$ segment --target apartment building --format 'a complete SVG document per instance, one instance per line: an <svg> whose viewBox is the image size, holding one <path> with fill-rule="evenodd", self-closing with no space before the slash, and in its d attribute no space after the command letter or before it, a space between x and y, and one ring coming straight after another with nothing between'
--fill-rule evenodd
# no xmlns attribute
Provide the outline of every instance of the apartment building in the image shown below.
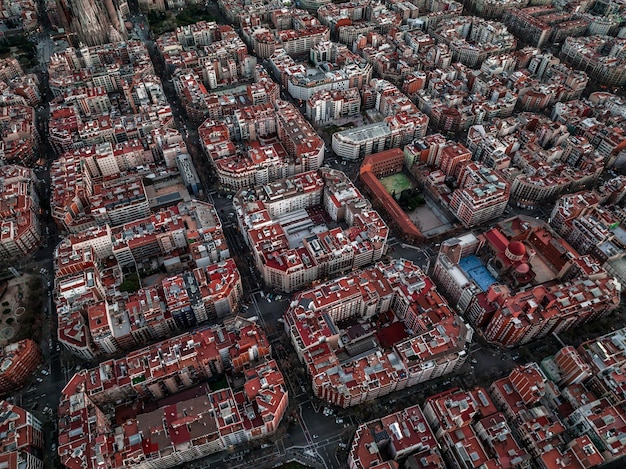
<svg viewBox="0 0 626 469"><path fill-rule="evenodd" d="M435 37L437 41L448 45L452 54L453 61L460 61L465 65L473 68L481 65L484 60L491 56L509 52L515 48L516 40L503 24L476 17L458 17L442 22L429 30L430 34Z"/></svg>
<svg viewBox="0 0 626 469"><path fill-rule="evenodd" d="M32 339L24 339L20 341L3 347L0 351L0 393L4 394L23 386L33 374L43 361L41 351L38 345Z"/></svg>
<svg viewBox="0 0 626 469"><path fill-rule="evenodd" d="M494 0L473 0L470 4L473 12L481 17L489 19L501 19L509 10L523 8L530 3L526 0L502 0L498 1Z"/></svg>
<svg viewBox="0 0 626 469"><path fill-rule="evenodd" d="M526 217L520 216L500 223L474 240L471 236L464 241L453 239L443 244L434 269L434 278L443 285L443 290L475 326L484 327L484 337L503 346L510 346L527 343L552 332L565 330L606 314L615 308L620 296L616 281L595 261L588 256L581 256L562 239L557 236L544 224Z"/></svg>
<svg viewBox="0 0 626 469"><path fill-rule="evenodd" d="M236 318L225 325L182 335L129 354L123 359L105 361L97 367L76 373L62 391L59 413L62 417L59 422L60 441L58 452L62 464L69 468L97 467L100 459L112 467L163 467L182 463L223 450L232 445L270 435L275 432L288 406L288 396L283 377L275 361L269 358L270 347L262 330L245 319ZM244 387L237 390L227 387L213 392L205 380L219 377L226 369L231 369L243 377ZM108 404L120 400L127 403L127 410L121 419L121 406L114 409ZM149 407L141 404L155 399L158 405ZM101 440L110 440L112 445L100 445Z"/></svg>
<svg viewBox="0 0 626 469"><path fill-rule="evenodd" d="M0 166L0 192L2 196L0 203L0 257L7 260L26 257L38 249L42 241L41 227L39 218L40 214L39 199L35 189L37 178L31 169L14 165Z"/></svg>
<svg viewBox="0 0 626 469"><path fill-rule="evenodd" d="M424 405L424 416L431 427L437 439L441 442L447 463L453 467L469 469L482 465L488 465L524 468L530 467L530 456L518 443L503 413L498 411L486 390L482 388L477 388L471 391L451 390L427 399Z"/></svg>
<svg viewBox="0 0 626 469"><path fill-rule="evenodd" d="M624 46L625 39L615 38L608 36L591 36L582 38L571 37L565 38L561 53L561 58L573 67L585 71L594 81L609 86L623 86L626 81L626 65L619 52Z"/></svg>
<svg viewBox="0 0 626 469"><path fill-rule="evenodd" d="M108 225L68 237L59 244L55 253L56 267L56 300L59 319L59 341L77 355L91 357L115 353L167 335L177 329L220 318L237 309L243 292L239 272L231 259L218 217L211 205L191 200L160 211L146 218L112 229ZM141 288L135 292L119 294L129 270L150 268L157 258L170 276L152 286ZM185 274L177 274L186 268Z"/></svg>
<svg viewBox="0 0 626 469"><path fill-rule="evenodd" d="M4 106L0 107L0 122L2 125L0 132L0 160L5 164L15 164L28 165L32 166L39 157L39 147L40 139L38 130L36 124L34 108L24 105L17 104L9 106Z"/></svg>
<svg viewBox="0 0 626 469"><path fill-rule="evenodd" d="M309 123L291 103L281 100L257 105L242 108L233 113L233 123L229 126L210 120L205 121L199 129L199 134L202 147L216 170L220 183L227 187L237 190L255 185L264 184L306 171L315 170L321 166L324 155L324 143ZM248 143L245 150L237 148L235 141L244 140ZM277 141L259 141L272 134L277 134Z"/></svg>
<svg viewBox="0 0 626 469"><path fill-rule="evenodd" d="M44 442L43 425L41 421L31 413L3 399L0 403L0 465L10 469L16 468L41 469L45 466L41 457L44 450Z"/></svg>
<svg viewBox="0 0 626 469"><path fill-rule="evenodd" d="M239 227L252 253L256 266L263 276L266 284L288 292L295 291L319 279L340 274L379 260L385 251L389 231L385 223L343 173L328 168L316 171L311 171L251 189L242 189L233 199ZM329 218L335 222L344 221L349 227L345 230L340 227L329 229L323 221Z"/></svg>
<svg viewBox="0 0 626 469"><path fill-rule="evenodd" d="M385 118L382 122L370 124L334 133L332 137L332 146L334 153L344 159L358 161L369 155L382 152L393 148L402 147L416 139L421 139L426 135L429 119L426 115L418 111L402 112Z"/></svg>
<svg viewBox="0 0 626 469"><path fill-rule="evenodd" d="M350 88L346 90L321 90L312 95L306 102L306 109L307 119L315 125L318 125L339 120L359 116L361 109L361 98L358 89L354 88Z"/></svg>
<svg viewBox="0 0 626 469"><path fill-rule="evenodd" d="M399 412L385 416L383 418L363 423L357 428L348 457L348 468L357 469L382 468L387 454L391 454L391 460L395 461L410 453L415 460L428 461L428 469L444 469L445 465L432 431L419 406L411 406Z"/></svg>
<svg viewBox="0 0 626 469"><path fill-rule="evenodd" d="M466 358L465 348L471 341L473 331L449 309L446 302L436 291L433 283L417 266L406 260L397 260L387 264L379 263L374 266L300 292L284 316L285 329L299 358L303 362L312 381L313 391L319 398L341 407L350 407L407 387L454 372L463 364ZM349 319L359 324L343 330L337 325ZM440 319L430 327L426 326L431 313Z"/></svg>
<svg viewBox="0 0 626 469"><path fill-rule="evenodd" d="M454 191L450 200L450 208L458 219L467 227L481 224L502 215L508 203L509 190L506 181L495 171L487 168L477 163L472 162L462 167L457 181L458 187Z"/></svg>

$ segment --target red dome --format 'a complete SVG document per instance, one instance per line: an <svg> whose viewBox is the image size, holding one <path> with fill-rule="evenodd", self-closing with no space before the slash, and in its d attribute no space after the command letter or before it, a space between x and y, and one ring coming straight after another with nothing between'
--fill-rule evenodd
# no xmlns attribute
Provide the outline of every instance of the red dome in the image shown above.
<svg viewBox="0 0 626 469"><path fill-rule="evenodd" d="M528 264L524 262L525 263L520 263L516 268L516 272L520 274L525 274L529 272L530 270L530 268Z"/></svg>
<svg viewBox="0 0 626 469"><path fill-rule="evenodd" d="M526 252L526 250L525 245L518 241L513 241L509 243L507 247L509 252L513 255L517 257L518 256L524 256Z"/></svg>

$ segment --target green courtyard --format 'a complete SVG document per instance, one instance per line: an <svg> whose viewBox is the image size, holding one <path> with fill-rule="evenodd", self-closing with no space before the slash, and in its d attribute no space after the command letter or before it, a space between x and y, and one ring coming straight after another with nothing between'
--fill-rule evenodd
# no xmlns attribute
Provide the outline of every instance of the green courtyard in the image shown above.
<svg viewBox="0 0 626 469"><path fill-rule="evenodd" d="M385 189L396 201L402 210L406 213L413 212L416 208L425 204L425 199L419 190L406 174L402 173L398 173L378 179Z"/></svg>
<svg viewBox="0 0 626 469"><path fill-rule="evenodd" d="M407 176L403 173L399 173L381 178L380 181L390 195L392 195L397 201L400 197L401 193L405 190L410 189L414 189L414 185Z"/></svg>

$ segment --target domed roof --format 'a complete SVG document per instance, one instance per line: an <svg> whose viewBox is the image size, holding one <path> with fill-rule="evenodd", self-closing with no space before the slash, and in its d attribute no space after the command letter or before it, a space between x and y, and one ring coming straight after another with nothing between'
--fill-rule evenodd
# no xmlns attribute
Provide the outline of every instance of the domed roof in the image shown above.
<svg viewBox="0 0 626 469"><path fill-rule="evenodd" d="M512 241L507 246L508 250L512 255L517 256L523 256L526 252L526 250L525 245L518 241Z"/></svg>
<svg viewBox="0 0 626 469"><path fill-rule="evenodd" d="M523 262L516 266L516 272L520 274L525 274L529 272L530 271L530 267L527 263Z"/></svg>

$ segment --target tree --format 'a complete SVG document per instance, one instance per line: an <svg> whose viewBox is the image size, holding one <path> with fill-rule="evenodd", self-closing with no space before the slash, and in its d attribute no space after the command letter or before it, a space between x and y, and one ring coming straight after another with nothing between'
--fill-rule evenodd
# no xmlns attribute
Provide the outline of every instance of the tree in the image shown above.
<svg viewBox="0 0 626 469"><path fill-rule="evenodd" d="M135 273L130 273L125 275L124 279L120 287L120 291L125 292L133 293L140 289L140 281L139 276Z"/></svg>

